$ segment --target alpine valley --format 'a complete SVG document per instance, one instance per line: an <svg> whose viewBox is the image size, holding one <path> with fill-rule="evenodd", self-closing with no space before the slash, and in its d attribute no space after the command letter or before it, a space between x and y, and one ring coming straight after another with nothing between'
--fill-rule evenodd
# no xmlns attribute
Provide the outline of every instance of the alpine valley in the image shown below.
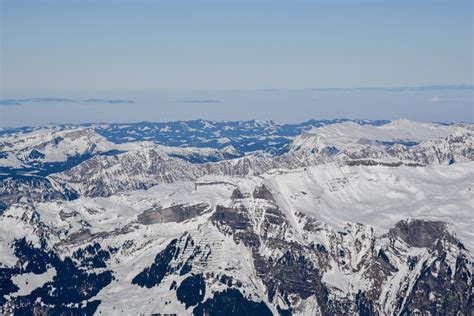
<svg viewBox="0 0 474 316"><path fill-rule="evenodd" d="M473 315L474 191L474 124L419 123L403 120L336 120L313 120L296 124L282 124L272 121L211 121L201 120L160 123L57 125L0 130L0 312L9 315L423 315Z"/></svg>

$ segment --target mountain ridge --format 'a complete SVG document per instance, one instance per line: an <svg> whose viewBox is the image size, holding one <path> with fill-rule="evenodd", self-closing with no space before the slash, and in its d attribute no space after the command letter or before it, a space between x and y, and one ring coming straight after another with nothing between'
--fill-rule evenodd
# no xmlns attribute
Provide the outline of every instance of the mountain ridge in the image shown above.
<svg viewBox="0 0 474 316"><path fill-rule="evenodd" d="M0 310L7 314L142 314L217 315L233 313L267 315L397 315L423 313L469 315L473 309L473 269L472 180L474 173L473 126L464 124L446 125L401 121L378 126L344 122L312 128L288 139L286 151L277 151L272 146L245 152L232 145L212 147L166 146L150 141L114 142L91 127L63 129L58 127L2 136L0 202ZM262 129L254 131L244 124L242 128L255 138ZM170 125L169 138L174 133Z"/></svg>

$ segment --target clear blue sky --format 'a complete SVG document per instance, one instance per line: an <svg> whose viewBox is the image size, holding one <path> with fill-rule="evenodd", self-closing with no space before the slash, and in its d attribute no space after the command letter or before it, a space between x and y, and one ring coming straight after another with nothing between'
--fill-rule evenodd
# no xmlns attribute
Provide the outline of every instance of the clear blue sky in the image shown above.
<svg viewBox="0 0 474 316"><path fill-rule="evenodd" d="M4 88L40 88L117 90L130 89L234 89L393 86L472 83L473 23L472 1L449 0L403 1L185 1L42 1L2 0L2 72Z"/></svg>
<svg viewBox="0 0 474 316"><path fill-rule="evenodd" d="M1 76L2 98L33 96L59 96L68 97L72 94L88 97L118 93L125 96L134 97L141 92L205 90L303 89L333 87L383 87L473 83L473 1L452 0L346 1L257 1L81 1L1 0ZM371 116L362 111L360 116Z"/></svg>

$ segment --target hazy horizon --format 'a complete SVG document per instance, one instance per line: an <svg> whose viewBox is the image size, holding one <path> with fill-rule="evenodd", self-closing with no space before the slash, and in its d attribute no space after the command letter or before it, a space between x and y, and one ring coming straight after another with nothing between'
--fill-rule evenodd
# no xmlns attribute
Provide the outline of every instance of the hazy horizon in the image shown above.
<svg viewBox="0 0 474 316"><path fill-rule="evenodd" d="M387 2L367 0L354 2L346 0L334 1L231 1L221 2L208 0L186 1L115 1L3 0L1 4L1 66L0 99L14 99L56 97L85 101L91 98L132 100L136 103L98 102L28 102L21 105L0 104L0 127L9 127L55 123L166 121L195 119L228 120L255 119L295 122L315 118L347 118L392 119L403 117L418 121L473 121L473 3L469 1L416 0ZM429 89L390 89L394 87L421 87L434 86Z"/></svg>
<svg viewBox="0 0 474 316"><path fill-rule="evenodd" d="M45 94L18 94L14 97L4 98L0 101L17 101L12 105L0 105L2 113L2 127L39 126L50 124L74 124L98 122L109 123L131 123L145 121L170 121L200 119L216 120L273 120L284 123L302 122L311 119L328 119L339 118L362 119L387 119L391 120L401 118L424 122L473 122L472 100L474 93L474 89L468 85L459 89L438 87L433 88L419 87L401 89L387 88L296 90L189 91L142 93L74 93L70 91L61 95ZM25 98L63 98L67 100L41 101L43 100L21 101ZM288 108L288 111L275 111L274 108Z"/></svg>

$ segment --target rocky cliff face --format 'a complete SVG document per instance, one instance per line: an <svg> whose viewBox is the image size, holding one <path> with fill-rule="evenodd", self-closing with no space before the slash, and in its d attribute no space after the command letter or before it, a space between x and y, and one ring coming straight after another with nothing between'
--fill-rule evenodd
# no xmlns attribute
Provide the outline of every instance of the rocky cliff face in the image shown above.
<svg viewBox="0 0 474 316"><path fill-rule="evenodd" d="M184 312L199 315L203 313L218 314L225 311L222 301L252 313L296 315L301 314L327 315L342 314L380 315L420 313L469 315L472 310L472 261L468 251L443 222L416 220L400 221L386 233L379 236L372 227L361 224L350 224L337 231L312 217L301 213L294 214L295 224L275 202L266 187L257 187L252 197L231 199L223 205L218 204L207 219L202 218L202 211L206 206L173 207L176 214L184 213L184 217L150 220L150 214L139 214L135 227L128 230L117 230L112 234L97 234L92 238L75 240L77 250L63 254L66 259L57 259L56 250L66 251L64 242L50 245L58 228L48 227L36 231L39 247L18 239L11 246L17 260L16 265L2 267L2 284L11 286L2 289L4 312L58 312L72 313L114 309L112 305L101 306L101 301L110 294L140 292L144 299L151 299L158 293L166 292L167 300L154 303L155 311ZM202 223L170 240L165 239L162 246L156 247L133 237L143 226L162 225L166 222L181 223L183 219L190 225L194 220ZM54 267L56 275L32 292L19 294L19 278L28 273L33 283L36 275L42 276ZM129 260L145 250L153 256L140 268ZM62 273L77 273L77 281L67 289L61 284ZM54 288L79 297L58 296L47 289ZM21 219L39 227L41 213L36 213L37 220L33 221L22 215ZM120 266L129 266L132 270L128 277L124 275ZM38 266L29 268L23 261ZM144 306L130 306L138 311ZM87 266L87 277L82 271ZM91 292L82 292L86 286ZM70 238L64 240L68 245Z"/></svg>
<svg viewBox="0 0 474 316"><path fill-rule="evenodd" d="M115 197L110 197L105 205L100 199L92 203L79 200L52 205L44 204L38 208L28 204L11 207L2 215L2 232L14 232L14 227L25 226L24 232L5 235L11 256L1 269L4 287L3 311L57 312L112 312L117 308L125 313L156 312L200 315L205 313L217 314L240 309L243 314L323 315L346 314L374 315L422 313L468 315L472 312L472 258L470 252L453 232L451 224L435 220L409 219L396 222L385 232L370 225L352 222L337 228L306 212L295 211L283 205L273 189L260 181L239 183L212 181L208 185L179 189L176 184L140 196L128 195L130 205L142 204L143 211L130 211L122 207ZM74 271L79 281L67 291L79 297L74 303L69 298L53 295L47 291L61 281L61 271ZM115 304L123 295L137 301L126 308ZM194 195L194 204L177 204L184 189L187 196ZM26 277L35 285L32 292L23 292L21 280ZM93 281L83 274L86 268L100 278ZM24 261L39 263L38 269L25 267ZM108 271L114 280L109 282L103 271ZM157 205L152 197L158 193L157 200L164 205ZM81 295L83 287L94 289ZM41 281L49 273L51 279Z"/></svg>
<svg viewBox="0 0 474 316"><path fill-rule="evenodd" d="M291 147L292 152L302 152L308 155L317 155L350 163L361 162L370 163L370 161L382 164L393 164L402 163L416 165L447 164L473 160L474 146L473 142L474 136L471 126L448 126L432 124L415 124L408 120L381 126L359 126L355 124L348 123L314 129L296 138Z"/></svg>
<svg viewBox="0 0 474 316"><path fill-rule="evenodd" d="M385 126L370 139L365 131L376 127L362 127L349 136L346 126L332 126L323 143L322 138L309 140L317 131L301 137L305 144L277 156L258 152L238 158L226 159L221 151L180 150L153 145L108 155L95 154L72 168L45 176L33 173L2 175L0 190L0 308L2 314L31 315L120 314L235 315L402 315L422 314L443 315L473 315L472 178L474 174L471 126L418 125L402 121ZM217 161L192 161L188 157L218 157ZM326 138L335 131L348 143ZM35 153L31 159L45 159Z"/></svg>
<svg viewBox="0 0 474 316"><path fill-rule="evenodd" d="M362 314L410 314L423 311L438 314L450 313L468 315L472 308L472 263L465 248L449 231L445 223L416 220L398 222L387 234L377 237L373 229L362 224L350 224L340 231L335 231L311 217L297 213L298 222L303 228L300 236L274 201L271 194L267 193L249 207L243 206L242 202L234 201L231 208L218 206L211 220L225 234L232 236L237 243L242 243L251 250L256 274L262 281L266 288L268 301L276 305L278 310L290 313L301 312L305 301L313 297L321 314L357 313ZM259 188L254 192L268 191L264 188Z"/></svg>
<svg viewBox="0 0 474 316"><path fill-rule="evenodd" d="M474 136L470 126L452 126L421 124L403 121L389 125L375 126L350 123L339 124L314 129L310 132L301 136L294 141L289 152L274 156L269 153L255 153L239 158L196 164L173 155L166 154L168 150L158 147L147 148L111 156L97 156L65 172L50 176L53 180L82 195L91 196L106 196L120 192L136 189L144 189L160 183L188 180L194 180L207 175L246 176L251 175L259 175L275 169L295 169L329 163L336 163L340 165L382 165L396 167L402 166L413 167L439 164L444 165L460 162L466 162L474 160ZM357 126L358 133L352 135L354 126ZM339 137L349 142L336 141ZM330 133L337 132L337 138Z"/></svg>

